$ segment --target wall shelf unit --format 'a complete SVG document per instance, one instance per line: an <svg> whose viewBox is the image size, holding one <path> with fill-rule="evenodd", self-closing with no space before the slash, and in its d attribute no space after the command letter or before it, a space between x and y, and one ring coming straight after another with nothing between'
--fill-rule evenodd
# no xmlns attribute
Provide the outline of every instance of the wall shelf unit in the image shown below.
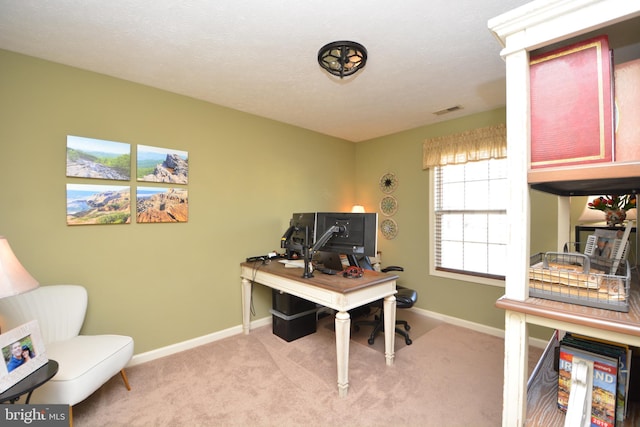
<svg viewBox="0 0 640 427"><path fill-rule="evenodd" d="M505 310L505 343L503 409L502 426L507 427L530 425L563 426L564 416L555 406L553 376L549 374L549 359L540 360L537 378L530 379L531 400L527 398L527 372L528 324L535 324L558 330L568 330L598 338L608 339L640 347L640 297L637 279L632 284L629 314L529 297L528 287L529 279L530 211L529 188L558 195L558 250L561 250L561 233L570 234L569 196L578 195L636 193L640 191L640 161L531 169L529 163L531 124L529 54L564 46L597 34L608 34L611 47L627 54L640 46L640 34L637 30L640 19L640 2L621 0L537 0L490 20L488 27L503 46L501 54L506 64L507 86L507 147L511 187L507 211L510 226L505 293L495 305ZM631 59L640 58L640 54L632 53ZM547 389L538 388L541 383L546 383Z"/></svg>
<svg viewBox="0 0 640 427"><path fill-rule="evenodd" d="M640 175L640 162L596 164L559 168L552 168L528 170L528 182L533 189L561 196L585 196L599 194L629 194L637 191L640 186L638 179Z"/></svg>

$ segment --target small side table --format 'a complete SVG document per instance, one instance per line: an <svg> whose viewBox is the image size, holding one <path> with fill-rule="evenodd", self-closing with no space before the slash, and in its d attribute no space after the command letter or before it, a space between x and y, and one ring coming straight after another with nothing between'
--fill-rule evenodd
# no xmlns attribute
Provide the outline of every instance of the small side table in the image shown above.
<svg viewBox="0 0 640 427"><path fill-rule="evenodd" d="M2 393L0 395L0 403L6 402L15 403L22 395L27 394L26 404L29 404L30 398L34 390L51 379L58 371L58 362L50 359L49 361L42 366Z"/></svg>

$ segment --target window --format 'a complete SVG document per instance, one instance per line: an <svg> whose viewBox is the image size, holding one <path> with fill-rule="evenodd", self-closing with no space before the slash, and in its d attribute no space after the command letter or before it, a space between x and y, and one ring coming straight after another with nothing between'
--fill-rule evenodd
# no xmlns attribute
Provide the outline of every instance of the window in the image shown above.
<svg viewBox="0 0 640 427"><path fill-rule="evenodd" d="M434 225L435 247L434 266L436 270L503 280L506 270L506 249L508 229L506 211L508 188L506 158L485 160L442 166L434 168Z"/></svg>

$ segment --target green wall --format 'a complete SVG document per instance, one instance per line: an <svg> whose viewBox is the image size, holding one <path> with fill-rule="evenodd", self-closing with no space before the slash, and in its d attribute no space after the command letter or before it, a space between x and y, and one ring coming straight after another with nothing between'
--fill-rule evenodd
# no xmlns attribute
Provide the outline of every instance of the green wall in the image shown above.
<svg viewBox="0 0 640 427"><path fill-rule="evenodd" d="M494 307L495 301L504 294L504 288L433 276L429 275L429 242L428 213L430 209L429 178L428 170L422 170L422 147L425 139L462 132L473 129L505 123L506 109L498 109L429 126L422 127L357 144L357 200L369 210L376 210L383 195L378 186L379 178L385 173L391 171L398 176L399 186L393 194L398 201L398 211L392 216L398 224L399 233L395 239L389 240L380 237L379 246L382 256L383 265L401 265L405 268L398 283L417 289L419 293L418 307L462 319L502 329L504 328L504 311ZM555 196L532 191L532 231L532 252L535 247L555 247L557 220L557 202ZM551 333L545 328L531 327L532 336L548 339Z"/></svg>
<svg viewBox="0 0 640 427"><path fill-rule="evenodd" d="M391 171L397 175L399 184L393 195L398 201L398 212L392 217L398 224L398 236L392 240L379 239L379 249L382 253L382 265L401 265L406 269L401 275L399 284L417 289L419 293L418 306L424 309L500 328L504 327L504 312L493 307L495 302L504 292L503 288L441 278L429 275L429 242L428 213L430 208L429 173L422 168L422 147L425 139L461 132L505 122L505 109L492 111L415 129L357 144L357 199L368 209L375 209L383 195L378 186L379 178L386 172Z"/></svg>
<svg viewBox="0 0 640 427"><path fill-rule="evenodd" d="M502 329L505 313L493 307L503 288L432 277L428 275L428 172L421 169L422 143L428 138L500 123L506 119L503 108L356 144L186 97L118 79L0 50L0 144L2 148L0 234L6 236L23 265L43 284L70 283L82 284L89 290L90 302L83 333L119 333L134 336L138 354L241 324L239 264L245 257L274 251L293 211L348 210L355 203L363 204L368 211L376 211L382 194L377 183L384 172L396 172L400 182L395 194L400 208L394 216L400 228L395 240L378 239L384 265L399 264L406 268L400 281L420 291L418 307ZM189 222L180 224L141 224L90 226L66 226L65 183L96 183L96 180L66 178L65 173L66 136L70 134L129 143L178 149L189 151ZM269 316L270 290L259 286L254 290L255 319ZM553 243L555 230L549 230Z"/></svg>
<svg viewBox="0 0 640 427"><path fill-rule="evenodd" d="M152 88L0 50L0 143L2 148L0 234L6 236L21 262L42 284L72 283L85 285L91 298L83 333L118 333L134 336L137 354L241 324L239 263L248 256L264 254L279 247L280 238L293 211L344 210L353 204L354 193L352 160L356 149L352 143ZM189 151L189 222L178 224L149 224L66 226L66 182L94 183L98 180L66 179L66 136L70 134L129 143L179 149ZM271 295L263 289L255 294L258 318L267 316Z"/></svg>

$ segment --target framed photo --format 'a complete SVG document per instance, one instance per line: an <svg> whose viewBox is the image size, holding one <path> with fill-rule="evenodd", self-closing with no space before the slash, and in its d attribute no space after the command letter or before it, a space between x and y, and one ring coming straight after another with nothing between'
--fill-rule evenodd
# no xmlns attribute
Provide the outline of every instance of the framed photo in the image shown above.
<svg viewBox="0 0 640 427"><path fill-rule="evenodd" d="M0 335L0 347L3 357L3 363L0 363L0 392L3 392L11 387L48 362L45 349L37 320L34 320L27 323Z"/></svg>
<svg viewBox="0 0 640 427"><path fill-rule="evenodd" d="M595 229L594 234L597 238L597 246L595 249L595 255L605 258L614 258L620 244L626 244L626 240L623 243L622 239L624 236L624 229L617 230L603 229Z"/></svg>
<svg viewBox="0 0 640 427"><path fill-rule="evenodd" d="M68 177L74 177L91 178L113 180L129 180L131 173L131 149L130 144L90 138L68 135L67 138L67 158L66 173Z"/></svg>

